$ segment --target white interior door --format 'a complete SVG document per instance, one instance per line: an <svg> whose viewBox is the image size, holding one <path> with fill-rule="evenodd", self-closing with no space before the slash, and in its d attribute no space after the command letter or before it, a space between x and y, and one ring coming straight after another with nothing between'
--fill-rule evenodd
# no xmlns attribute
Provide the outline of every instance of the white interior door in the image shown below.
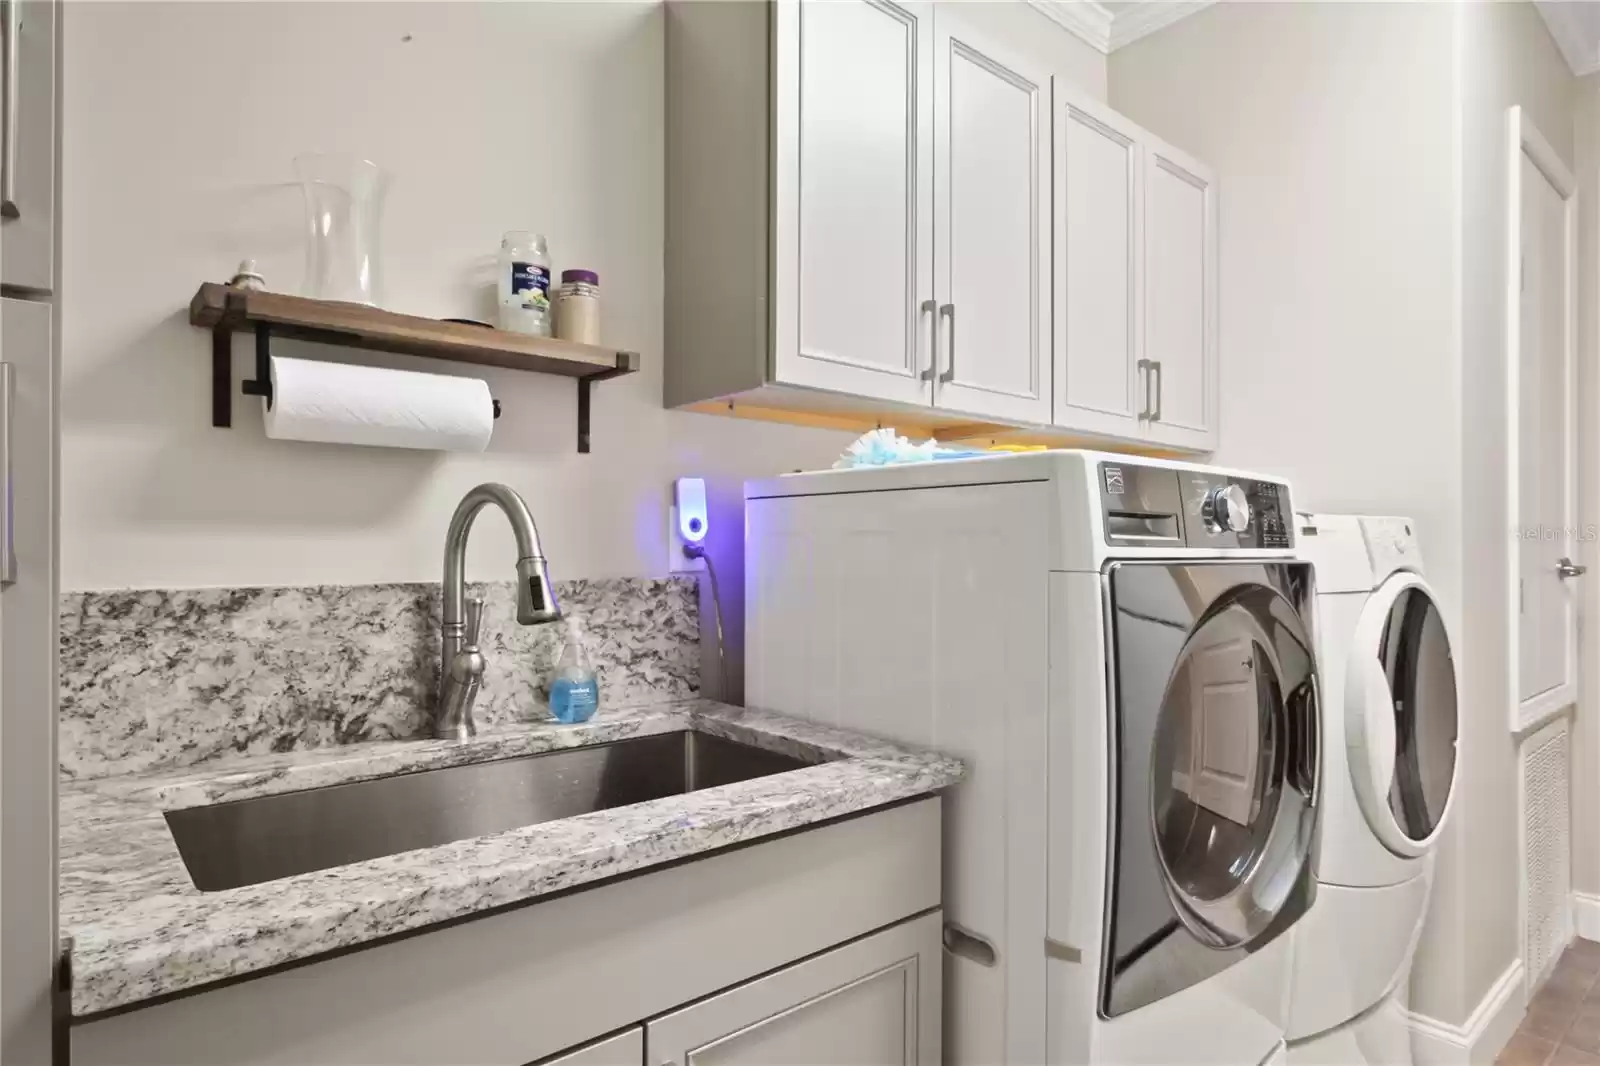
<svg viewBox="0 0 1600 1066"><path fill-rule="evenodd" d="M1215 179L1206 167L1175 149L1151 138L1148 143L1144 174L1145 360L1153 381L1153 404L1147 423L1148 437L1162 443L1195 450L1215 449L1218 404L1217 239Z"/></svg>
<svg viewBox="0 0 1600 1066"><path fill-rule="evenodd" d="M1575 394L1575 255L1576 185L1570 172L1531 123L1512 108L1512 173L1509 180L1513 239L1508 264L1508 426L1512 512L1518 525L1514 557L1515 649L1515 728L1526 731L1576 701L1577 574Z"/></svg>
<svg viewBox="0 0 1600 1066"><path fill-rule="evenodd" d="M983 417L1046 424L1051 421L1050 294L1050 71L1043 65L1011 53L941 6L935 15L935 173L935 297L939 304L940 362L935 404L942 408Z"/></svg>
<svg viewBox="0 0 1600 1066"><path fill-rule="evenodd" d="M1055 423L1064 427L1131 438L1139 436L1152 405L1141 360L1143 322L1140 302L1142 262L1142 131L1116 112L1070 92L1056 81L1054 111L1055 198Z"/></svg>
<svg viewBox="0 0 1600 1066"><path fill-rule="evenodd" d="M933 24L931 3L879 0L786 0L775 7L776 338L774 375L777 381L898 402L931 403L933 116Z"/></svg>

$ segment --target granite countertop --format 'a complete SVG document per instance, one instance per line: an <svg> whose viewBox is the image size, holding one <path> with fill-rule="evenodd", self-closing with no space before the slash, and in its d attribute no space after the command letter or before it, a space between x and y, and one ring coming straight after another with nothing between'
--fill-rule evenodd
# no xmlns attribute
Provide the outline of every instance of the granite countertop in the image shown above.
<svg viewBox="0 0 1600 1066"><path fill-rule="evenodd" d="M630 710L607 710L585 725L525 724L482 735L470 742L390 741L260 756L180 772L144 773L64 783L60 795L60 926L73 943L72 1013L82 1017L257 971L935 791L961 779L964 768L955 759L784 716L700 700ZM797 770L229 890L203 893L194 887L166 825L164 811L649 735L695 730L819 762Z"/></svg>

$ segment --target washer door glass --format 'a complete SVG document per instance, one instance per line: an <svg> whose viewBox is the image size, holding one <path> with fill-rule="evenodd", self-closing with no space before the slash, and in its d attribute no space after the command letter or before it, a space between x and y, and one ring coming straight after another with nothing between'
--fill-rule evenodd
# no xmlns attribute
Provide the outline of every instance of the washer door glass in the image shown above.
<svg viewBox="0 0 1600 1066"><path fill-rule="evenodd" d="M1375 592L1357 626L1351 674L1347 684L1350 760L1357 796L1384 844L1403 855L1420 854L1439 832L1449 807L1456 771L1459 718L1454 663L1449 639L1440 611L1425 584L1414 574L1397 574Z"/></svg>
<svg viewBox="0 0 1600 1066"><path fill-rule="evenodd" d="M1300 821L1312 794L1314 767L1305 766L1309 735L1304 726L1306 711L1294 703L1309 700L1313 690L1309 650L1297 616L1279 593L1264 586L1242 586L1218 601L1191 633L1168 680L1152 756L1151 798L1154 838L1180 920L1216 947L1245 946L1269 929L1305 861L1307 841L1299 838Z"/></svg>
<svg viewBox="0 0 1600 1066"><path fill-rule="evenodd" d="M1302 620L1310 572L1297 564L1117 564L1108 567L1115 689L1115 777L1111 898L1103 1012L1112 1017L1196 983L1282 933L1309 902L1309 858L1315 824L1318 726L1313 649Z"/></svg>

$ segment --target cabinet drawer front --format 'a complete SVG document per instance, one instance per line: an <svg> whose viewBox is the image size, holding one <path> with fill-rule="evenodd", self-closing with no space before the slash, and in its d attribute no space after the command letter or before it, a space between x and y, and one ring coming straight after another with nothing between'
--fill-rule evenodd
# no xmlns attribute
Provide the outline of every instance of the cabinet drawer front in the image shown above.
<svg viewBox="0 0 1600 1066"><path fill-rule="evenodd" d="M923 377L929 341L920 305L931 296L932 92L931 5L877 0L780 3L776 16L776 378L780 381L900 402L927 403L931 385Z"/></svg>
<svg viewBox="0 0 1600 1066"><path fill-rule="evenodd" d="M738 987L646 1025L647 1062L655 1066L777 1066L799 1063L827 1063L831 1066L931 1066L941 1060L940 1038L941 920L935 912Z"/></svg>
<svg viewBox="0 0 1600 1066"><path fill-rule="evenodd" d="M1051 397L1049 290L1050 200L1050 74L1048 68L1007 50L951 13L951 7L938 7L935 18L935 294L941 310L940 370L935 401L940 408L1008 421L1049 423Z"/></svg>
<svg viewBox="0 0 1600 1066"><path fill-rule="evenodd" d="M1112 112L1065 92L1058 83L1056 142L1058 293L1056 328L1059 341L1055 420L1058 424L1091 431L1137 436L1147 409L1144 382L1138 368L1141 342L1139 299L1142 152L1139 129Z"/></svg>

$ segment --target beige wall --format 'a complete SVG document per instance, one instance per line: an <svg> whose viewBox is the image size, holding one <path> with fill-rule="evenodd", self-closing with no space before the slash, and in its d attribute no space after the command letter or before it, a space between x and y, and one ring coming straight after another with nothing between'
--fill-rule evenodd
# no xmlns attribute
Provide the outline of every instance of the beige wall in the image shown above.
<svg viewBox="0 0 1600 1066"><path fill-rule="evenodd" d="M1531 4L1223 4L1113 54L1109 63L1109 103L1216 168L1220 189L1223 396L1220 462L1287 474L1302 504L1319 510L1406 514L1418 519L1426 565L1456 640L1463 692L1462 783L1451 828L1441 848L1432 909L1417 960L1412 1008L1447 1022L1461 1023L1518 952L1514 744L1507 728L1503 566L1511 543L1506 523L1480 520L1503 510L1504 470L1502 391L1504 110L1522 102L1567 158L1572 158L1572 79Z"/></svg>
<svg viewBox="0 0 1600 1066"><path fill-rule="evenodd" d="M1422 523L1425 553L1446 576L1457 568L1448 521L1458 512L1455 466L1457 419L1439 397L1456 379L1452 322L1451 63L1448 9L1440 5L1307 3L1279 4L1221 3L1114 53L1107 64L1110 105L1213 167L1219 181L1221 398L1220 463L1267 470L1291 478L1299 503L1323 510L1410 513Z"/></svg>
<svg viewBox="0 0 1600 1066"><path fill-rule="evenodd" d="M475 483L499 479L520 490L535 511L556 578L661 574L666 568L666 511L673 477L707 476L733 639L741 632L742 479L831 463L850 435L671 412L661 409L663 204L662 13L651 3L76 3L66 7L62 548L63 589L438 580L444 527L457 499ZM227 279L243 256L255 257L270 286L294 291L301 278L303 210L289 161L303 151L356 151L380 162L391 174L382 259L389 308L428 315L492 317L493 260L503 230L526 227L547 233L556 267L587 266L601 273L605 339L642 352L643 372L595 388L592 455L575 454L575 385L564 379L373 354L372 363L485 376L506 412L485 455L456 455L265 441L258 404L237 402L233 430L209 427L209 336L185 323L184 308L200 281ZM1032 8L1008 2L975 15L1104 95L1104 59ZM504 523L490 515L474 538L469 577L510 576L513 546ZM247 339L238 340L235 367L245 370Z"/></svg>

